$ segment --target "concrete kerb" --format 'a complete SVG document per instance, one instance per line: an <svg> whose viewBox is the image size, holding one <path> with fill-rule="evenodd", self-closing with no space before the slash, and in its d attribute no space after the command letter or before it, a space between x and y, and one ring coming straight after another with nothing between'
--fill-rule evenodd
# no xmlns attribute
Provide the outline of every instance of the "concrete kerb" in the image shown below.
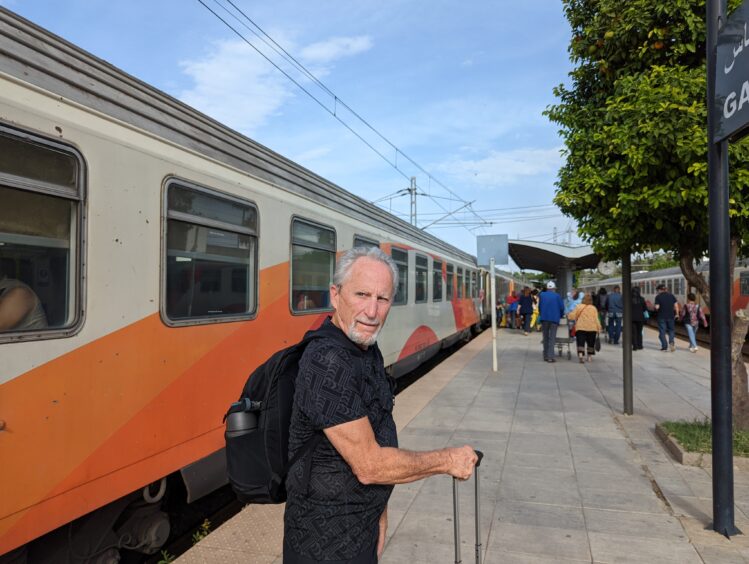
<svg viewBox="0 0 749 564"><path fill-rule="evenodd" d="M709 453L697 453L686 451L676 438L671 435L660 423L655 423L655 432L667 450L673 457L677 461L683 465L699 467L707 469L712 467L712 455ZM733 459L734 468L744 471L749 471L749 457L734 456Z"/></svg>

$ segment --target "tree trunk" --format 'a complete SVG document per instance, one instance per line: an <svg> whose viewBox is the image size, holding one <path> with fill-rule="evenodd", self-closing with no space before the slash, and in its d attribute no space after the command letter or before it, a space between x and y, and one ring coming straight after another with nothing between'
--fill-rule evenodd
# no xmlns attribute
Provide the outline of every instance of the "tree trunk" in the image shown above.
<svg viewBox="0 0 749 564"><path fill-rule="evenodd" d="M735 429L749 430L749 393L747 369L743 359L743 347L749 328L749 305L746 310L738 310L732 319L731 332L732 399L733 425ZM694 269L694 253L689 249L683 246L680 250L680 265L682 272L689 284L697 289L709 309L710 306L710 289L709 284L702 275ZM732 237L729 258L729 277L733 280L734 271L739 241Z"/></svg>
<svg viewBox="0 0 749 564"><path fill-rule="evenodd" d="M682 247L680 251L680 265L682 273L689 284L697 290L709 309L710 303L710 291L709 284L702 273L697 272L694 267L694 254L690 248Z"/></svg>
<svg viewBox="0 0 749 564"><path fill-rule="evenodd" d="M749 431L749 389L747 385L747 372L743 357L743 347L749 326L749 312L745 310L737 310L732 319L731 339L732 345L731 349L732 379L732 403L733 425L734 429ZM740 241L736 237L732 238L729 257L731 286L733 292L734 270Z"/></svg>
<svg viewBox="0 0 749 564"><path fill-rule="evenodd" d="M745 431L749 430L749 395L746 366L744 362L742 351L749 325L749 318L747 310L740 310L736 313L732 329L732 398L733 428Z"/></svg>

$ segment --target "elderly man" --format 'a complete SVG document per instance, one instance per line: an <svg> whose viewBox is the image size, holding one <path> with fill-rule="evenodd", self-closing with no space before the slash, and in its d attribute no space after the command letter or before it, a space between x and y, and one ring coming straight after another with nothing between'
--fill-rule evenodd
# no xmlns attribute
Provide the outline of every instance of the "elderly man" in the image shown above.
<svg viewBox="0 0 749 564"><path fill-rule="evenodd" d="M386 374L382 356L376 344L377 337L385 322L395 291L398 272L391 258L377 248L353 248L338 261L330 296L335 312L319 329L326 335L309 344L300 361L290 429L289 452L291 457L314 433L323 432L324 438L312 453L308 479L304 476L307 465L304 458L293 466L287 478L288 498L285 513L284 564L323 562L363 564L376 563L383 550L387 525L387 503L394 484L410 482L437 474L447 474L465 480L471 476L477 457L470 446L425 452L414 452L397 448L396 430L392 415L393 403L393 385Z"/></svg>
<svg viewBox="0 0 749 564"><path fill-rule="evenodd" d="M554 281L549 281L546 286L546 290L540 293L539 298L539 318L542 324L543 340L543 355L545 362L555 363L555 352L556 334L561 317L564 315L565 309L563 300L556 291L556 285Z"/></svg>

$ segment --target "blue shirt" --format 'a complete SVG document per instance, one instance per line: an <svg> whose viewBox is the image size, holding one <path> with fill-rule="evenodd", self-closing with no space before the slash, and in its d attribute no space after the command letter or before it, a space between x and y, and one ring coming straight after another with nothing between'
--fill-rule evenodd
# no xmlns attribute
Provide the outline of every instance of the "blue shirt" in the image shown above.
<svg viewBox="0 0 749 564"><path fill-rule="evenodd" d="M570 297L567 304L565 308L565 314L567 314L574 310L578 305L582 303L582 301L584 294L579 291L578 296L575 300L571 297Z"/></svg>
<svg viewBox="0 0 749 564"><path fill-rule="evenodd" d="M610 294L608 294L608 298L607 307L609 313L619 314L623 314L623 303L622 294L617 292L613 292Z"/></svg>
<svg viewBox="0 0 749 564"><path fill-rule="evenodd" d="M553 291L547 290L539 293L539 317L540 321L547 321L558 324L561 318L564 314L564 304L560 295Z"/></svg>

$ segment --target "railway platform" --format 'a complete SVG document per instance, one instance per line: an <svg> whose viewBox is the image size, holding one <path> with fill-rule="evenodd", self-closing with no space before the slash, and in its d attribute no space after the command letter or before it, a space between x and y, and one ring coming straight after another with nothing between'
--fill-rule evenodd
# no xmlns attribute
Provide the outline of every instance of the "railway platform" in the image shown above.
<svg viewBox="0 0 749 564"><path fill-rule="evenodd" d="M485 563L697 563L749 564L749 471L735 468L736 526L746 534L727 539L709 529L712 511L710 469L680 465L672 459L653 432L656 421L703 418L710 413L709 351L690 353L684 344L674 352L660 352L656 331L647 331L644 350L634 352L634 416L622 415L621 347L607 344L591 363L580 364L560 356L555 364L543 362L539 334L524 335L508 330L498 331L499 373L491 372L491 332L485 332L396 397L395 415L401 446L414 449L429 449L469 443L486 454L481 467L482 539ZM390 502L388 540L381 562L399 564L454 562L451 478L438 476L396 487ZM239 562L263 564L281 562L283 506L249 506L176 560L181 564ZM462 555L465 562L474 561L473 484L461 484Z"/></svg>

